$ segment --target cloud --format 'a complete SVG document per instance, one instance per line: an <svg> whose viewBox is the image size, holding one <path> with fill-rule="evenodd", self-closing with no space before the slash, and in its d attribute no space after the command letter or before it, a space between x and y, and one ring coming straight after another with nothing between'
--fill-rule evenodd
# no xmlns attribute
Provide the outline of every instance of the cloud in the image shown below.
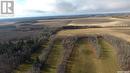
<svg viewBox="0 0 130 73"><path fill-rule="evenodd" d="M15 2L15 12L14 17L19 17L36 16L44 16L55 15L68 14L72 14L89 13L94 13L111 12L115 12L130 11L130 0L14 0Z"/></svg>
<svg viewBox="0 0 130 73"><path fill-rule="evenodd" d="M97 0L99 1L91 0L23 0L21 4L21 0L19 3L18 1L20 0L17 0L15 12L17 13L14 15L19 16L27 16L32 15L34 16L41 15L45 16L50 15L67 14L72 13L79 13L77 14L84 13L93 13L100 12L98 13L103 12L113 12L128 11L130 10L130 1L128 0Z"/></svg>
<svg viewBox="0 0 130 73"><path fill-rule="evenodd" d="M121 11L125 11L129 10L130 6L130 1L118 0L97 0L99 1L91 0L70 0L72 1L64 0L57 0L56 7L55 6L56 10L58 10L60 12L71 12L69 13L74 12L80 13L81 12L87 12L85 13L93 11L102 12L110 12Z"/></svg>
<svg viewBox="0 0 130 73"><path fill-rule="evenodd" d="M72 12L76 10L77 8L77 6L70 2L64 1L60 1L56 3L56 11L63 12Z"/></svg>
<svg viewBox="0 0 130 73"><path fill-rule="evenodd" d="M46 11L38 10L28 10L28 12L39 13L46 13Z"/></svg>
<svg viewBox="0 0 130 73"><path fill-rule="evenodd" d="M54 7L53 3L55 3L55 0L22 0L24 1L18 0L14 0L15 2L15 10L14 8L15 12L14 17L23 17L38 16L44 16L51 15L51 12L53 15L55 10L53 9Z"/></svg>

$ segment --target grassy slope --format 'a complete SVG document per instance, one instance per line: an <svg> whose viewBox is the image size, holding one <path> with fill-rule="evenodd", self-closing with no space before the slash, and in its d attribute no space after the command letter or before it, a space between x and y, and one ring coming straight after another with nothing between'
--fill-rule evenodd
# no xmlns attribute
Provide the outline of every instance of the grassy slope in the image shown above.
<svg viewBox="0 0 130 73"><path fill-rule="evenodd" d="M99 40L99 44L101 45L101 55L99 59L95 59L95 63L97 67L97 71L99 71L101 73L116 73L119 69L118 63L117 62L117 58L115 50L110 44L103 40Z"/></svg>
<svg viewBox="0 0 130 73"><path fill-rule="evenodd" d="M90 47L90 43L89 45L88 43L84 41L85 42L79 42L79 46L78 51L79 52L77 57L73 65L72 72L73 73L96 73L95 70L95 66L93 61L93 57L94 57L92 54L92 50L88 47Z"/></svg>
<svg viewBox="0 0 130 73"><path fill-rule="evenodd" d="M63 50L64 50L62 46L61 41L60 42L59 40L55 42L54 47L52 50L51 54L50 54L48 59L47 62L48 65L46 66L42 69L42 73L57 73L57 69L59 64L61 63L63 54Z"/></svg>
<svg viewBox="0 0 130 73"><path fill-rule="evenodd" d="M112 46L105 41L104 40L100 40L99 43L100 44L102 48L101 49L101 53L100 58L97 58L95 53L94 48L91 44L84 40L82 40L78 42L78 45L80 46L77 47L76 54L72 56L72 60L73 59L69 64L71 68L69 69L72 70L66 73L116 73L117 70L119 70L117 63L115 50L114 49ZM48 65L43 68L45 69L42 69L42 73L57 73L57 70L58 66L61 62L63 55L63 48L61 42L62 41L56 41L54 45L54 47L50 55L48 61L47 59L47 63ZM16 72L17 73L21 73L28 72L26 71L32 67L32 63L28 64L25 63L20 66ZM33 59L40 54L40 51L37 52L32 55L32 59Z"/></svg>
<svg viewBox="0 0 130 73"><path fill-rule="evenodd" d="M112 46L103 40L99 40L101 41L99 42L102 48L101 49L102 53L101 51L101 57L99 58L96 57L93 50L94 49L92 45L90 43L83 41L85 42L80 42L79 45L80 45L79 48L79 53L76 60L73 65L72 73L116 73L117 70L119 70L117 63L116 56L115 52Z"/></svg>

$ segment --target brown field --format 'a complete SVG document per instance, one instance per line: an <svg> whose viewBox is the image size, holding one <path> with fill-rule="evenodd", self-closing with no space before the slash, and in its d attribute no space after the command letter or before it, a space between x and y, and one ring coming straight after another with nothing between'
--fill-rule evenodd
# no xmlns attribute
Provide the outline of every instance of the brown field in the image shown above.
<svg viewBox="0 0 130 73"><path fill-rule="evenodd" d="M92 18L80 19L78 20L79 19L75 20L74 20L69 24L67 25L80 26L95 26L108 27L120 27L118 26L123 27L125 27L130 25L130 23L129 19L113 18L111 17L96 17Z"/></svg>
<svg viewBox="0 0 130 73"><path fill-rule="evenodd" d="M15 29L10 31L11 30L0 30L0 38L1 40L8 39L12 39L16 38L15 39L20 37L21 38L27 36L25 37L32 35L30 36L35 35L36 35L38 34L34 34L40 32L39 28L43 26L43 27L45 26L54 27L71 26L99 26L103 28L92 28L82 29L68 30L64 30L59 32L58 35L59 36L63 36L78 35L95 34L111 34L125 39L126 37L129 38L130 29L129 25L130 27L130 20L129 22L130 17L121 16L119 17L114 17L108 16L110 17L106 16L108 17L92 17L84 18L68 19L61 19L45 20L37 20L37 22L35 23L30 23L31 25L25 26L25 25L22 26L18 23L13 22L9 23L10 22L0 23L3 27L4 23L7 27L9 25L16 26L17 32ZM9 33L10 37L7 36ZM36 25L34 26L30 26L33 25ZM34 27L33 28L33 29L30 28ZM37 29L38 27L38 31ZM126 40L128 40L127 38ZM122 36L119 36L120 35Z"/></svg>
<svg viewBox="0 0 130 73"><path fill-rule="evenodd" d="M80 36L84 36L90 34L98 34L103 35L107 34L115 36L130 42L130 34L129 36L130 32L130 28L129 25L130 27L130 22L129 20L130 18L126 17L128 18L118 18L114 17L116 18L112 17L93 17L81 19L77 20L79 19L74 20L66 26L99 26L103 28L93 28L81 29L65 30L61 31L56 35L60 37L67 36L71 36L75 35Z"/></svg>

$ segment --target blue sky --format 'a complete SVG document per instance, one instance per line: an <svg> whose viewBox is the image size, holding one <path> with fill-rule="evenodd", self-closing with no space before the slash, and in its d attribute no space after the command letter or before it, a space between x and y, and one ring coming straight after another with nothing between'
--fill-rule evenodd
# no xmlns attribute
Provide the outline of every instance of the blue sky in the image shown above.
<svg viewBox="0 0 130 73"><path fill-rule="evenodd" d="M15 4L15 10L14 8L15 12L13 17L12 15L11 18L14 17L23 17L40 16L47 16L54 15L71 14L85 14L96 13L113 12L126 12L130 11L130 0L14 0ZM0 18L2 18L1 16Z"/></svg>

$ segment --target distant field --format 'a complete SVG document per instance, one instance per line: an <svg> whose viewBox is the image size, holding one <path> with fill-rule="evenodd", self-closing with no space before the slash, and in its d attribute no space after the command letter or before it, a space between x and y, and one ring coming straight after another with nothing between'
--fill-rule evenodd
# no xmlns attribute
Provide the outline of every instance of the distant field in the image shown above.
<svg viewBox="0 0 130 73"><path fill-rule="evenodd" d="M97 18L99 17L96 17L92 18L85 18L87 19L83 18L85 19L80 19L74 20L70 23L67 25L76 26L95 26L108 27L119 27L120 25L120 27L124 26L122 27L129 26L130 26L130 22L129 19L113 18L109 17L101 17Z"/></svg>
<svg viewBox="0 0 130 73"><path fill-rule="evenodd" d="M1 40L7 39L7 40L16 38L14 39L21 38L27 36L38 35L34 33L36 33L40 32L42 25L43 27L45 26L54 27L71 26L89 26L104 27L100 29L96 28L88 28L91 30L85 29L80 30L76 30L70 31L72 30L61 31L57 34L60 35L67 35L65 36L75 34L80 35L90 33L98 33L98 34L102 33L106 33L112 30L107 30L110 29L116 29L120 28L120 32L122 32L128 34L129 34L129 30L127 31L123 29L127 28L126 29L130 26L130 22L128 16L127 18L123 18L124 16L120 18L118 17L111 17L107 16L109 17L93 17L83 18L67 19L62 19L46 20L39 20L35 21L17 22L10 22L12 23L7 22L3 23L5 22L0 23L0 25L2 25L2 27L0 27L1 31L0 29L0 33ZM16 29L19 31L16 31L14 29L14 26L16 26ZM7 36L9 33L10 37ZM5 26L3 28L3 25L7 25ZM7 29L11 29L11 32L10 30L9 30ZM12 29L14 30L14 31L12 31ZM120 27L125 27L123 28Z"/></svg>
<svg viewBox="0 0 130 73"><path fill-rule="evenodd" d="M78 19L72 20L71 24L72 23L79 24L94 24L105 23L114 21L114 20L108 17L92 17L94 18L91 17L89 18Z"/></svg>
<svg viewBox="0 0 130 73"><path fill-rule="evenodd" d="M130 29L114 29L115 31L123 33L130 35Z"/></svg>

